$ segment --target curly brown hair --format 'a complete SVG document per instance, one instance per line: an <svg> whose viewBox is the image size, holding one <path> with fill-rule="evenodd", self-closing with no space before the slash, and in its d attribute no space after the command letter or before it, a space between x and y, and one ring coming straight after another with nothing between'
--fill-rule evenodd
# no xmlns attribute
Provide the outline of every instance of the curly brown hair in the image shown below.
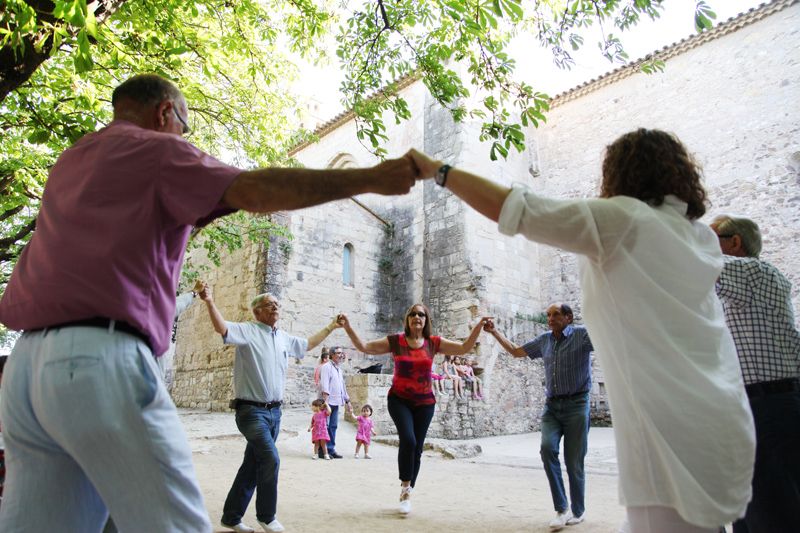
<svg viewBox="0 0 800 533"><path fill-rule="evenodd" d="M606 198L623 195L636 198L655 206L662 205L665 195L674 195L688 204L687 216L691 221L705 215L708 201L706 192L701 183L701 171L699 166L676 136L664 131L640 128L634 131L624 134L607 147L602 167L603 178L600 196Z"/></svg>

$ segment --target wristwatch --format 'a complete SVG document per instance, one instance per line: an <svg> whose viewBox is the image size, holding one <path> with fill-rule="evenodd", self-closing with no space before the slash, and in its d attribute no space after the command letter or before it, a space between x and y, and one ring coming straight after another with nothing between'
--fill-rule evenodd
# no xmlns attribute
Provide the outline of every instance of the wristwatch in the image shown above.
<svg viewBox="0 0 800 533"><path fill-rule="evenodd" d="M447 164L443 164L438 170L435 176L435 183L443 187L445 186L448 174L448 173L452 167Z"/></svg>

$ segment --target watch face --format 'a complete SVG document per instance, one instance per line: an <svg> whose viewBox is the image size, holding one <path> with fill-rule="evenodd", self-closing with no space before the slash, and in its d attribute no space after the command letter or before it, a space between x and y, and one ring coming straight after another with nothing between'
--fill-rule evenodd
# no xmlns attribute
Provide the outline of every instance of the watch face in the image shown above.
<svg viewBox="0 0 800 533"><path fill-rule="evenodd" d="M439 186L444 186L447 177L447 173L451 167L448 165L444 165L439 168L435 176L435 181Z"/></svg>

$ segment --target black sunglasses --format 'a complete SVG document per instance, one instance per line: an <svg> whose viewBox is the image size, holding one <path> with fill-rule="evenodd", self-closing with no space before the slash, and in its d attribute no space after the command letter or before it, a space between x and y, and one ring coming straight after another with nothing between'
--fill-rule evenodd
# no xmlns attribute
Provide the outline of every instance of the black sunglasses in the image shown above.
<svg viewBox="0 0 800 533"><path fill-rule="evenodd" d="M719 239L726 238L731 238L736 235L734 234L719 234L717 235Z"/></svg>
<svg viewBox="0 0 800 533"><path fill-rule="evenodd" d="M426 313L417 311L413 311L408 314L409 317L417 317L424 318L426 317Z"/></svg>

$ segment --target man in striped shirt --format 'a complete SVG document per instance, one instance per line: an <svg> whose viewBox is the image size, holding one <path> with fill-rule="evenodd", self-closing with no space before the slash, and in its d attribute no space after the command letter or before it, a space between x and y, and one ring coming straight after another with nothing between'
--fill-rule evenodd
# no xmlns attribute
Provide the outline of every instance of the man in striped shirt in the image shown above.
<svg viewBox="0 0 800 533"><path fill-rule="evenodd" d="M589 395L591 387L591 354L593 348L586 327L573 325L573 312L567 304L551 304L546 311L550 331L542 334L522 346L512 343L495 329L493 322L489 321L483 328L496 338L503 348L515 357L543 358L545 371L545 387L547 398L541 421L541 456L549 483L554 505L557 515L550 523L550 530L557 531L568 525L580 524L585 518L584 496L585 492L584 460L587 450L589 423ZM569 480L571 506L566 496L558 455L562 434L564 438L564 459Z"/></svg>
<svg viewBox="0 0 800 533"><path fill-rule="evenodd" d="M744 381L756 427L756 457L752 488L753 496L744 518L734 522L734 533L752 533L796 530L800 525L800 370L800 334L796 326L791 298L791 284L776 267L758 258L762 246L759 226L750 219L720 215L710 225L718 236L725 264L716 286L737 351Z"/></svg>

